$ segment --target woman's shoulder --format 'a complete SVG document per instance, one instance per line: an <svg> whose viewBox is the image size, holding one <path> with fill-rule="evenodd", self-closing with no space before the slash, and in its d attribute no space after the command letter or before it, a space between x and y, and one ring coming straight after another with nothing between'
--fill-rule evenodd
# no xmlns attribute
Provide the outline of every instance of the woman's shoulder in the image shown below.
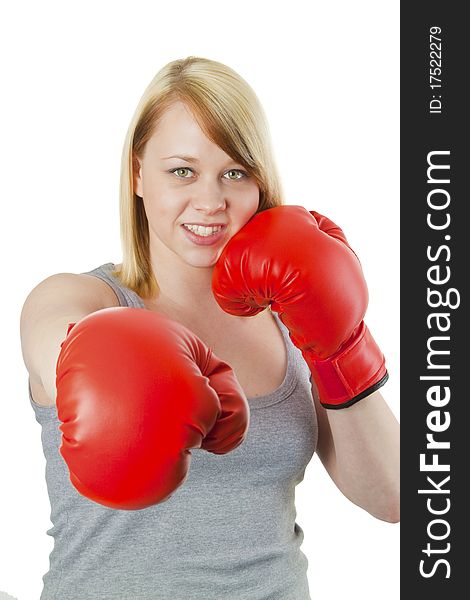
<svg viewBox="0 0 470 600"><path fill-rule="evenodd" d="M93 298L95 302L99 302L102 308L106 308L120 305L119 300L112 286L103 279L97 276L86 273L76 274L75 285L80 286Z"/></svg>
<svg viewBox="0 0 470 600"><path fill-rule="evenodd" d="M41 300L50 301L53 299L67 303L68 300L74 306L81 305L88 308L92 311L100 309L119 305L119 301L111 286L99 277L86 273L61 272L50 275L38 283L30 293L30 296L34 296L35 304L40 304Z"/></svg>
<svg viewBox="0 0 470 600"><path fill-rule="evenodd" d="M38 403L44 405L52 405L55 401L55 373L54 368L68 324L77 321L98 310L119 305L118 299L109 285L97 277L83 273L62 272L48 276L37 284L28 295L21 310L20 329L23 358L33 384L33 398L39 398ZM42 392L38 391L42 385Z"/></svg>

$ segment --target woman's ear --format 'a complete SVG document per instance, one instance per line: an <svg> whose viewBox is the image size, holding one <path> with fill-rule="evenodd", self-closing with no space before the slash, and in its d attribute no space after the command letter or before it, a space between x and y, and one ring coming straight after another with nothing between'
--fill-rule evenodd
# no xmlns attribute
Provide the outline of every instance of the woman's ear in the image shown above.
<svg viewBox="0 0 470 600"><path fill-rule="evenodd" d="M142 198L143 196L143 191L141 171L141 163L139 159L134 155L132 159L133 181L133 190L136 195Z"/></svg>

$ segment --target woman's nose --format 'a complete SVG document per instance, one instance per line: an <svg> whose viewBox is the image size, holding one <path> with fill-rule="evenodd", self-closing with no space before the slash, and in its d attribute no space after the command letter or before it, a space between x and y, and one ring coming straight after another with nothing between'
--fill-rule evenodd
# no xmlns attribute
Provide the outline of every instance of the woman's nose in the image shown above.
<svg viewBox="0 0 470 600"><path fill-rule="evenodd" d="M211 183L201 183L197 190L193 188L193 193L191 201L192 204L195 209L210 212L215 212L224 209L226 206L226 201L225 192L219 184L215 183Z"/></svg>

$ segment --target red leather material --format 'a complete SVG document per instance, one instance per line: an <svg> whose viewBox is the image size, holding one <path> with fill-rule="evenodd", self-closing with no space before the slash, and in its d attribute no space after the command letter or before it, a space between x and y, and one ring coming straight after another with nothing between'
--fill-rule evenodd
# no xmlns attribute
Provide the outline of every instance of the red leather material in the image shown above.
<svg viewBox="0 0 470 600"><path fill-rule="evenodd" d="M145 309L114 307L94 312L75 324L69 324L67 336L63 342L56 367L57 407L62 437L60 452L69 469L71 482L82 495L102 505L117 509L141 509L168 499L186 479L190 465L192 448L202 448L217 454L229 452L243 442L249 425L249 408L245 395L229 365L217 358L207 346L187 328L163 315Z"/></svg>
<svg viewBox="0 0 470 600"><path fill-rule="evenodd" d="M348 405L357 394L374 385L385 376L383 356L363 322L368 302L368 293L360 262L348 243L342 230L328 218L299 206L288 205L275 207L258 213L227 243L213 271L212 288L216 300L225 311L238 316L253 316L271 305L289 330L292 341L301 351L318 386L321 401L326 407Z"/></svg>
<svg viewBox="0 0 470 600"><path fill-rule="evenodd" d="M337 353L325 361L319 361L308 353L305 358L317 385L319 396L324 406L328 408L338 407L347 403L372 387L386 376L385 359L383 355L364 322L362 321L348 343L343 346Z"/></svg>

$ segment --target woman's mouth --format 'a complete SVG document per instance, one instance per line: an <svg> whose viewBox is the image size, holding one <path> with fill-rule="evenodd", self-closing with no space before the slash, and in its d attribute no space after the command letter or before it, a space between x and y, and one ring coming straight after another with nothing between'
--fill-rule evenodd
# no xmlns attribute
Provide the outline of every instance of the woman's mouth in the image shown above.
<svg viewBox="0 0 470 600"><path fill-rule="evenodd" d="M216 244L224 237L227 229L227 225L222 225L210 227L206 227L188 224L183 224L181 226L187 239L196 245L207 246Z"/></svg>

